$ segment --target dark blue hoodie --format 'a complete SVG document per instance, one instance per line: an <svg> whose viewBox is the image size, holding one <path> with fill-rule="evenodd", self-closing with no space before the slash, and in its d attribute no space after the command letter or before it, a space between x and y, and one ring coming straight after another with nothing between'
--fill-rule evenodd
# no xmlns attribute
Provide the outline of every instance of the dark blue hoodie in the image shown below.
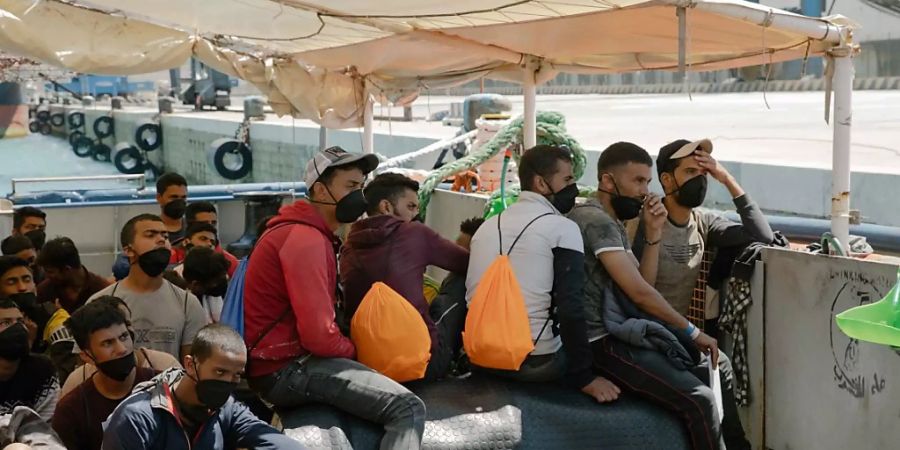
<svg viewBox="0 0 900 450"><path fill-rule="evenodd" d="M259 419L245 406L232 397L201 426L195 436L189 438L180 423L179 414L173 400L171 388L185 373L183 369L173 368L160 374L152 380L137 386L133 394L123 401L116 409L104 425L104 437L102 446L103 450L138 450L142 449L175 450L200 449L209 450L248 448L264 450L273 449L304 449L300 443L291 439Z"/></svg>

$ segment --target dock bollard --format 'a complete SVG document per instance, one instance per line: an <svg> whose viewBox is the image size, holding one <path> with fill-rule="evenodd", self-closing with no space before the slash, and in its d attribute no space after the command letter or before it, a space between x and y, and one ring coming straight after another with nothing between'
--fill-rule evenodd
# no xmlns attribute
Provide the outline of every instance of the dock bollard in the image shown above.
<svg viewBox="0 0 900 450"><path fill-rule="evenodd" d="M244 115L245 119L265 119L264 107L266 103L264 98L259 96L251 96L245 98L243 103L244 109Z"/></svg>

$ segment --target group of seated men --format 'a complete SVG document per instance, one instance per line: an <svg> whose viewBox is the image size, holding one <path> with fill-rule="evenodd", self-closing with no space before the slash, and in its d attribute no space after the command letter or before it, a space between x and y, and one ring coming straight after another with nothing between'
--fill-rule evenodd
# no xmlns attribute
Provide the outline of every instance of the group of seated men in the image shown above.
<svg viewBox="0 0 900 450"><path fill-rule="evenodd" d="M522 382L561 382L601 402L614 402L623 392L643 398L675 413L684 422L691 449L748 448L731 390L731 366L715 340L685 318L705 250L774 240L761 211L723 166L711 157L711 142L679 140L661 148L655 166L664 197L650 193L653 161L647 151L632 143L616 142L599 155L597 191L580 204L569 149L540 145L524 152L517 164L522 191L517 201L496 217L464 221L456 243L443 238L419 220L418 183L400 174L384 173L365 183L378 164L377 157L330 148L316 154L306 167L307 198L286 206L263 224L243 275L243 337L220 321L227 283L239 264L218 245L216 207L204 202L187 204L187 182L177 174L166 174L156 183L161 215L141 214L127 221L120 234L122 252L113 271L116 281L91 273L82 265L73 241L62 236L43 243L46 215L33 208L19 208L0 260L0 386L0 414L7 415L22 405L50 423L64 446L69 449L196 448L300 448L261 420L232 396L242 379L270 406L289 409L313 402L323 403L384 426L381 448L420 449L425 421L425 404L406 387L356 360L357 349L346 327L374 282L383 282L410 303L427 327L431 355L422 378L436 381L469 369ZM525 303L535 347L516 371L466 365L460 348L468 304L491 263L500 254L508 255ZM741 224L701 208L710 178L724 185L734 200ZM423 291L426 267L436 266L450 273L433 299ZM720 367L725 414L721 418L708 378L710 364ZM639 224L632 239L622 223L633 219Z"/></svg>

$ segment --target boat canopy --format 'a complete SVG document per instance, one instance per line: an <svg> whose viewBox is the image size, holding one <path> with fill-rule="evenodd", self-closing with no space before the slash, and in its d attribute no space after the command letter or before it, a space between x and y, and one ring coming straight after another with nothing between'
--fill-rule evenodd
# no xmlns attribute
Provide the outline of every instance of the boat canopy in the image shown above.
<svg viewBox="0 0 900 450"><path fill-rule="evenodd" d="M832 232L846 252L849 248L850 196L850 144L852 117L853 57L860 47L853 42L854 23L841 16L814 18L738 0L133 0L0 0L0 49L79 72L103 74L139 74L179 67L191 56L217 70L248 81L266 95L274 113L313 120L327 128L363 127L363 149L373 153L373 101L404 105L414 100L421 90L449 87L484 77L522 82L524 98L523 142L527 148L536 143L536 86L560 73L614 73L649 70L703 71L772 63L815 56L827 59L825 118L830 120L832 87L834 92L832 203Z"/></svg>
<svg viewBox="0 0 900 450"><path fill-rule="evenodd" d="M413 101L421 90L449 87L484 77L521 82L532 73L537 85L561 72L590 74L658 70L713 70L772 63L827 54L850 40L853 24L843 17L813 18L738 0L555 0L533 1L497 0L215 0L100 0L82 1L42 0L0 0L0 49L80 72L121 75L146 73L180 66L191 56L220 71L252 83L267 96L275 113L313 120L331 129L362 126L367 95L399 105Z"/></svg>

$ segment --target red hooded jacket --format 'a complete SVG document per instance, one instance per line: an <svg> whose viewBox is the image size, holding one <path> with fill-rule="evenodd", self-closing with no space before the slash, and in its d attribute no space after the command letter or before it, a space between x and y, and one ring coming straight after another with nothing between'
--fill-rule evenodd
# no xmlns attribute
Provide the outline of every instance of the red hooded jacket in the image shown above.
<svg viewBox="0 0 900 450"><path fill-rule="evenodd" d="M249 348L256 344L249 356L251 364L248 376L257 377L274 373L298 357L308 353L321 357L355 358L355 348L352 342L341 333L335 321L337 270L336 253L341 243L316 210L303 200L280 208L279 214L267 223L267 230L260 238L251 254L245 278L244 299L245 342Z"/></svg>
<svg viewBox="0 0 900 450"><path fill-rule="evenodd" d="M427 266L433 265L454 273L465 275L468 264L468 252L458 245L443 238L424 224L413 222L407 223L390 215L380 215L361 220L354 223L341 251L340 268L341 283L344 289L346 309L348 316L352 317L367 292L376 281L382 281L411 303L420 313L430 333L433 353L439 342L435 325L429 313L429 306L424 297L424 273Z"/></svg>

